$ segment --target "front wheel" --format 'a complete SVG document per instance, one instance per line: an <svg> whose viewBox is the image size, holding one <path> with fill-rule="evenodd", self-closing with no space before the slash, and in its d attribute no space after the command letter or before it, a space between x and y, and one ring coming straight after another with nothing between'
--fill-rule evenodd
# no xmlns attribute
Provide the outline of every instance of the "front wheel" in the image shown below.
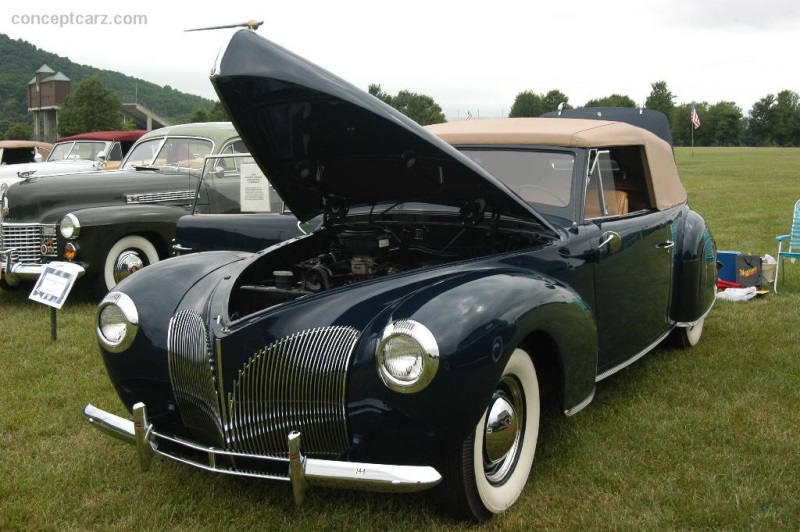
<svg viewBox="0 0 800 532"><path fill-rule="evenodd" d="M444 509L460 518L481 521L505 510L516 501L526 484L533 462L538 434L540 414L540 395L536 371L530 356L523 349L515 349L507 364L485 411L472 433L463 441L460 449L442 464L443 483L437 488L441 505Z"/></svg>
<svg viewBox="0 0 800 532"><path fill-rule="evenodd" d="M100 287L109 292L120 281L144 267L159 261L158 252L151 242L142 236L132 235L123 238L116 242L108 252L105 262Z"/></svg>

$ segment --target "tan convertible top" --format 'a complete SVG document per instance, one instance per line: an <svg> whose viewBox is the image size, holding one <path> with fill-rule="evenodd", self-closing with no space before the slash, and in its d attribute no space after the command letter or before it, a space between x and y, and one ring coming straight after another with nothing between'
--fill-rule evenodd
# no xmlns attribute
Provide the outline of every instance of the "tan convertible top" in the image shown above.
<svg viewBox="0 0 800 532"><path fill-rule="evenodd" d="M491 119L469 120L430 125L425 128L452 145L539 145L581 148L607 148L619 146L644 146L646 164L648 168L647 176L658 209L662 210L686 202L687 195L678 175L671 146L665 141L646 130L621 122L581 119L557 118L508 118L504 119Z"/></svg>
<svg viewBox="0 0 800 532"><path fill-rule="evenodd" d="M52 148L53 145L51 143L35 141L25 140L0 140L0 148L31 148L36 147L43 148L48 150Z"/></svg>

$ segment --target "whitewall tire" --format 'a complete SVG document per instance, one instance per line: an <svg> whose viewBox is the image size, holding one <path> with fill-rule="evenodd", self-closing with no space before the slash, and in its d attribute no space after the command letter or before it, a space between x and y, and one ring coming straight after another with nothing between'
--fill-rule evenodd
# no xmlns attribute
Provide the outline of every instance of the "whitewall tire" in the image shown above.
<svg viewBox="0 0 800 532"><path fill-rule="evenodd" d="M104 288L109 291L124 278L141 268L159 261L158 252L151 242L142 236L130 235L121 239L114 244L107 254L103 271L103 278Z"/></svg>
<svg viewBox="0 0 800 532"><path fill-rule="evenodd" d="M507 363L489 405L474 430L464 441L459 452L442 466L443 481L439 491L440 502L445 509L458 517L479 521L505 510L515 502L526 485L534 459L540 419L540 394L536 371L530 356L523 349L516 349Z"/></svg>
<svg viewBox="0 0 800 532"><path fill-rule="evenodd" d="M702 336L704 325L704 319L703 318L690 327L678 327L675 331L675 342L679 348L686 349L696 346L699 343Z"/></svg>

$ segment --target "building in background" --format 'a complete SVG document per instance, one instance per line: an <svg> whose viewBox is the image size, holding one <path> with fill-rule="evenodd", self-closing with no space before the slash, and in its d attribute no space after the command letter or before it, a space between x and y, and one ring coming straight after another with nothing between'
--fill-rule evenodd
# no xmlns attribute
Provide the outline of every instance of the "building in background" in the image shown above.
<svg viewBox="0 0 800 532"><path fill-rule="evenodd" d="M28 110L33 113L33 140L47 142L54 142L57 136L58 115L71 89L71 80L60 72L56 72L47 65L43 65L36 72L34 77L28 84L27 90L28 94Z"/></svg>

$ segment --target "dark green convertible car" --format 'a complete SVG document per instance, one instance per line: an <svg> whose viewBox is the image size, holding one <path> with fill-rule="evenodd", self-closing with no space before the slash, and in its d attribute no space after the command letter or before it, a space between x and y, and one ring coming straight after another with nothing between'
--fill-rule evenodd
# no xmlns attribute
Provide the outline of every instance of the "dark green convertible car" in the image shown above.
<svg viewBox="0 0 800 532"><path fill-rule="evenodd" d="M118 395L132 414L132 421L87 404L83 414L96 428L135 445L142 470L155 454L212 472L289 481L298 503L310 485L396 492L432 489L443 509L468 519L481 520L510 507L526 486L536 450L541 401L555 401L566 415L576 414L593 400L596 382L630 365L670 336L686 348L698 342L715 297L716 245L703 218L689 208L669 142L622 119L538 118L461 121L423 128L361 90L248 30L234 34L211 79L247 148L291 212L302 222L321 214L323 222L315 231L253 253L226 250L191 254L159 262L119 283L99 305L96 324L102 357Z"/></svg>

